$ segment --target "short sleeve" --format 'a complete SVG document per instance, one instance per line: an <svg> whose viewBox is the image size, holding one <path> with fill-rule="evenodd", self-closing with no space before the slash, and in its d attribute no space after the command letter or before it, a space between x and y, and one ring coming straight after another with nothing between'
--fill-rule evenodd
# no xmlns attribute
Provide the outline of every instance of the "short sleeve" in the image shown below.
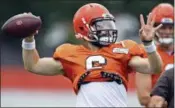
<svg viewBox="0 0 175 108"><path fill-rule="evenodd" d="M168 94L168 90L169 88L168 83L168 79L164 74L158 81L158 82L153 89L152 93L151 91L151 96L156 95L163 97L167 100Z"/></svg>
<svg viewBox="0 0 175 108"><path fill-rule="evenodd" d="M143 57L145 58L149 57L148 56L145 49L143 44L138 44L139 48L140 47L142 54L143 52Z"/></svg>
<svg viewBox="0 0 175 108"><path fill-rule="evenodd" d="M57 47L53 55L53 58L56 59L62 58L66 58L70 53L69 49L71 48L71 44L65 43L67 44L63 44Z"/></svg>
<svg viewBox="0 0 175 108"><path fill-rule="evenodd" d="M130 40L125 40L124 42L124 46L125 44L128 49L129 47L129 52L131 56L139 56L145 58L147 57L147 54L145 50L143 45L142 44L138 44L134 41Z"/></svg>

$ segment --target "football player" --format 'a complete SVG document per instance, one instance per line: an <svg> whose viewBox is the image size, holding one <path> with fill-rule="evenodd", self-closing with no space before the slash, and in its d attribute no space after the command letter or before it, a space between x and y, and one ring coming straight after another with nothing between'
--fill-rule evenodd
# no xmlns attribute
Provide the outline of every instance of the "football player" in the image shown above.
<svg viewBox="0 0 175 108"><path fill-rule="evenodd" d="M161 57L163 61L163 72L168 69L172 67L173 67L174 63L174 9L172 5L167 3L162 3L153 8L152 12L151 12L155 20L155 26L160 24L164 24L163 25L159 30L158 29L155 35L155 43L156 41L157 50ZM148 104L150 97L150 93L152 88L155 84L161 74L152 75L146 74L136 73L136 86L139 100L141 104L145 106Z"/></svg>
<svg viewBox="0 0 175 108"><path fill-rule="evenodd" d="M140 37L144 44L146 49L141 48L137 43L131 40L127 40L116 43L118 32L116 28L114 18L107 8L100 4L94 3L90 3L82 6L75 14L73 20L73 25L75 33L76 38L85 42L81 45L75 45L67 43L61 45L57 47L52 57L45 58L40 58L40 57L35 47L35 43L34 36L30 36L24 39L22 43L23 53L23 58L25 69L31 72L36 74L47 75L53 75L62 74L69 78L72 81L74 90L77 95L77 101L76 106L87 107L127 107L127 78L128 72L132 69L142 73L149 73L153 72L157 73L161 72L161 68L162 64L161 59L152 40L153 40L155 32L162 26L161 24L153 28L154 22L150 20L152 14L149 14L148 18L146 23L144 22L143 15L140 15L141 26L140 33ZM145 58L145 49L147 53L148 57L149 58ZM61 71L62 69L64 72L63 74Z"/></svg>

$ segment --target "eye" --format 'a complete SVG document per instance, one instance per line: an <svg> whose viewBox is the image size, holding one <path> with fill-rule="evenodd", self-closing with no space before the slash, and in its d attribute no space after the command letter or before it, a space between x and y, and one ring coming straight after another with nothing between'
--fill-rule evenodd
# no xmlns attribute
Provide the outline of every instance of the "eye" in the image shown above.
<svg viewBox="0 0 175 108"><path fill-rule="evenodd" d="M97 25L96 26L98 29L102 29L105 28L101 25Z"/></svg>
<svg viewBox="0 0 175 108"><path fill-rule="evenodd" d="M97 34L101 34L102 32L101 31L97 31Z"/></svg>
<svg viewBox="0 0 175 108"><path fill-rule="evenodd" d="M174 26L169 26L169 29L174 29Z"/></svg>
<svg viewBox="0 0 175 108"><path fill-rule="evenodd" d="M166 27L164 26L162 26L161 29L166 29Z"/></svg>
<svg viewBox="0 0 175 108"><path fill-rule="evenodd" d="M160 28L163 29L174 29L174 26L170 24L165 24Z"/></svg>
<svg viewBox="0 0 175 108"><path fill-rule="evenodd" d="M97 30L97 35L102 36L106 36L108 34L107 31L105 31L99 30L98 32Z"/></svg>

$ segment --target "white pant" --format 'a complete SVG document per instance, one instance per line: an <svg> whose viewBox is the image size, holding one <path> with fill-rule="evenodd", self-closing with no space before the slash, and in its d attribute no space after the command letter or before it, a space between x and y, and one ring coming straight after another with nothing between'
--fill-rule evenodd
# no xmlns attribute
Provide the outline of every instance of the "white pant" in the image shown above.
<svg viewBox="0 0 175 108"><path fill-rule="evenodd" d="M80 89L77 95L77 98L76 107L127 107L127 93L125 88L123 84L120 85L114 81L112 82L93 82L86 84L81 85Z"/></svg>

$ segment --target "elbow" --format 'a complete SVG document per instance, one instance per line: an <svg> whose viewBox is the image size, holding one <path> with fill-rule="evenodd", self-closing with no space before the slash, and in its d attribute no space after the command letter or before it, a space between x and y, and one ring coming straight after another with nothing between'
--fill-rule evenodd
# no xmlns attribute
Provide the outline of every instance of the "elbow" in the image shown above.
<svg viewBox="0 0 175 108"><path fill-rule="evenodd" d="M160 61L156 63L151 65L150 68L151 66L151 72L153 72L153 74L160 74L163 70L163 63L164 62Z"/></svg>
<svg viewBox="0 0 175 108"><path fill-rule="evenodd" d="M38 74L40 75L42 73L36 72L36 70L32 67L24 66L25 70L31 73Z"/></svg>
<svg viewBox="0 0 175 108"><path fill-rule="evenodd" d="M30 72L33 72L33 68L29 66L24 65L24 69Z"/></svg>
<svg viewBox="0 0 175 108"><path fill-rule="evenodd" d="M27 67L24 67L25 70L29 72L32 72L32 69Z"/></svg>
<svg viewBox="0 0 175 108"><path fill-rule="evenodd" d="M159 68L155 70L155 74L159 74L163 71L162 68Z"/></svg>
<svg viewBox="0 0 175 108"><path fill-rule="evenodd" d="M163 67L162 63L161 62L159 65L154 67L152 65L151 70L152 73L153 71L153 74L160 74L163 70L162 66Z"/></svg>
<svg viewBox="0 0 175 108"><path fill-rule="evenodd" d="M140 104L143 106L147 106L150 100L150 96L141 96L139 99Z"/></svg>

